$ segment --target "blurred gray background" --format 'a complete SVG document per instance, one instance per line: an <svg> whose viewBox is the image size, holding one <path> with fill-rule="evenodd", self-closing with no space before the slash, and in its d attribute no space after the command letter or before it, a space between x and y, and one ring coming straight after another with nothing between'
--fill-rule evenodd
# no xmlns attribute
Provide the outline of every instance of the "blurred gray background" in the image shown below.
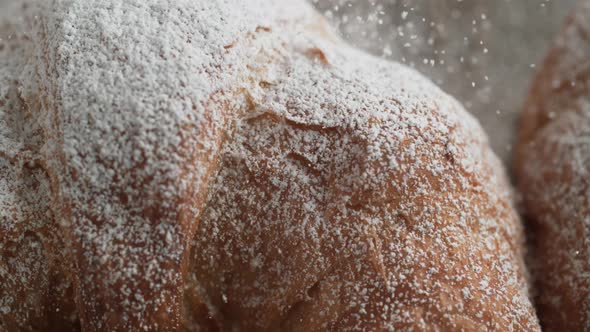
<svg viewBox="0 0 590 332"><path fill-rule="evenodd" d="M457 98L479 119L489 136L494 149L505 162L509 162L519 114L525 99L531 79L560 28L565 17L574 7L576 0L362 0L356 1L334 0L311 0L317 8L337 26L343 37L352 43L374 54L412 66L439 84L443 89Z"/></svg>

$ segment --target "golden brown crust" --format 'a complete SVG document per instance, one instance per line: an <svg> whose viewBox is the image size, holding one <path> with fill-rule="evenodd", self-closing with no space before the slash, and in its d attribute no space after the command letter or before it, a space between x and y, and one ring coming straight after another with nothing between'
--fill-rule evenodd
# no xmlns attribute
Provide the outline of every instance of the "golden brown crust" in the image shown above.
<svg viewBox="0 0 590 332"><path fill-rule="evenodd" d="M269 10L269 23L282 24L296 20L299 15L276 3L254 6L240 1L220 2L181 2L109 1L98 3L72 0L31 2L38 11L29 17L34 45L27 80L22 84L23 98L30 104L40 99L39 107L31 109L41 128L44 146L41 152L51 183L51 204L66 244L63 252L73 264L75 297L81 326L86 331L177 330L182 323L182 307L185 275L191 241L207 198L209 180L218 168L217 154L228 133L228 118L237 116L246 103L241 91L249 86L248 76L256 65L249 55L266 44L268 29L261 25L266 17L255 12L258 7Z"/></svg>
<svg viewBox="0 0 590 332"><path fill-rule="evenodd" d="M63 250L64 243L49 205L50 198L49 183L45 166L40 155L41 142L39 128L34 124L31 108L36 105L27 105L20 94L18 80L33 46L22 21L15 18L5 20L0 26L0 296L0 331L79 331L73 299L72 267ZM18 7L19 12L26 11Z"/></svg>
<svg viewBox="0 0 590 332"><path fill-rule="evenodd" d="M196 237L191 270L195 272L196 290L221 329L306 331L407 330L539 330L538 323L528 296L522 257L523 232L511 203L509 186L478 125L455 102L417 74L401 66L376 60L316 34L313 27L306 40L289 47L265 67L281 78L260 91L246 116L235 121L236 131L222 151L220 172L212 186L212 194Z"/></svg>
<svg viewBox="0 0 590 332"><path fill-rule="evenodd" d="M569 18L533 83L521 122L520 139L515 157L515 169L526 215L531 227L531 264L536 283L537 302L540 318L547 331L580 331L590 329L590 225L587 220L590 215L590 192L588 168L590 155L588 140L590 122L590 5L585 1Z"/></svg>
<svg viewBox="0 0 590 332"><path fill-rule="evenodd" d="M368 56L342 43L304 1L253 0L165 2L56 0L35 2L38 12L31 16L33 47L18 90L40 130L38 155L48 178L45 205L51 205L50 233L62 239L46 251L60 253L73 267L56 264L57 273L73 274L73 288L63 288L67 300L75 299L81 327L84 331L256 330L420 330L435 329L538 330L538 324L529 300L522 257L522 229L512 206L509 185L479 126L458 103L411 69Z"/></svg>

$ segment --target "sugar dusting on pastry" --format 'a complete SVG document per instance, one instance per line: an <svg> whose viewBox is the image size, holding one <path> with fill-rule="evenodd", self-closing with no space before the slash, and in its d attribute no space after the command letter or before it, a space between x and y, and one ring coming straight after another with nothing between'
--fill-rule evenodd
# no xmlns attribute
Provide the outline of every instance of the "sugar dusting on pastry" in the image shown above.
<svg viewBox="0 0 590 332"><path fill-rule="evenodd" d="M30 53L10 55L20 72L2 71L2 79L17 81L19 109L31 115L26 122L39 126L38 143L31 149L41 162L42 196L53 215L43 222L61 235L61 247L46 249L66 253L74 268L78 312L84 329L172 330L182 324L190 330L191 310L204 304L215 323L225 328L334 328L351 329L464 328L497 330L538 328L528 295L522 258L522 230L513 208L503 171L478 124L458 103L415 72L403 66L374 58L342 43L304 1L104 1L31 1L24 19ZM14 299L3 304L0 311L25 322ZM13 199L10 187L1 186L1 202L19 208L25 203ZM25 137L21 134L1 140L11 152ZM2 137L11 135L15 125L3 120ZM23 218L3 218L1 229L7 228ZM4 120L15 111L14 104L2 108ZM11 185L20 181L17 174L5 177ZM183 278L188 275L187 296L183 299ZM21 260L16 264L30 270L40 271ZM192 240L196 249L187 256Z"/></svg>
<svg viewBox="0 0 590 332"><path fill-rule="evenodd" d="M590 150L590 4L583 2L569 18L534 81L522 120L516 166L525 209L530 222L533 236L532 267L536 275L539 310L542 321L548 329L590 330L590 176L589 172Z"/></svg>
<svg viewBox="0 0 590 332"><path fill-rule="evenodd" d="M522 232L500 164L488 148L487 139L479 126L458 103L414 71L401 65L374 58L324 36L326 32L311 21L311 28L292 34L283 30L276 36L282 41L273 61L264 66L275 78L252 96L252 114L237 120L235 133L223 149L220 172L213 188L211 198L195 240L194 257L195 283L223 328L268 329L368 330L445 329L532 330L539 329L528 296L521 255ZM319 61L315 55L318 49L327 61Z"/></svg>

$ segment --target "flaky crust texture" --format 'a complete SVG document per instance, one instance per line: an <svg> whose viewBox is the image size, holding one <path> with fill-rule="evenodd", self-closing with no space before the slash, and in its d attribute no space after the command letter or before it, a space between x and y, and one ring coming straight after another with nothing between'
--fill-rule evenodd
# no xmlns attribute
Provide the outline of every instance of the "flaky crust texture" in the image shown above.
<svg viewBox="0 0 590 332"><path fill-rule="evenodd" d="M0 301L0 330L17 331L192 331L225 330L360 331L364 330L535 331L540 329L528 295L523 258L523 233L504 174L477 122L454 100L413 70L363 54L340 41L305 1L252 0L200 1L114 1L55 0L26 2L2 28L7 37L2 39L0 114L0 253Z"/></svg>
<svg viewBox="0 0 590 332"><path fill-rule="evenodd" d="M532 247L531 260L535 278L539 315L545 329L549 331L585 331L590 329L590 144L589 136L590 132L590 2L584 1L569 18L533 84L522 120L520 140L515 158L515 168L526 214L532 227Z"/></svg>

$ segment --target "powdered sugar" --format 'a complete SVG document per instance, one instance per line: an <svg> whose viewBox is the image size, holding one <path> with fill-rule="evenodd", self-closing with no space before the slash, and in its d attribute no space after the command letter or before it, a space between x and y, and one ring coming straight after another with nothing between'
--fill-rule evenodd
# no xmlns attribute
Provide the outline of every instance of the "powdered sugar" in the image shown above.
<svg viewBox="0 0 590 332"><path fill-rule="evenodd" d="M65 251L51 249L63 247L49 204L50 191L48 179L39 152L41 138L39 127L19 96L19 82L23 73L27 73L26 60L30 58L33 45L22 15L27 12L26 6L16 5L4 8L6 16L0 26L0 295L0 330L6 331L44 329L53 321L56 327L70 328L72 310L71 279L66 277L70 268L65 257ZM55 318L55 310L61 310L59 318Z"/></svg>
<svg viewBox="0 0 590 332"><path fill-rule="evenodd" d="M523 119L520 152L517 164L519 175L519 186L522 191L527 214L530 218L534 236L533 266L538 283L540 316L546 326L551 329L585 330L590 328L590 241L590 192L588 167L590 160L590 57L590 5L584 1L569 19L534 83Z"/></svg>
<svg viewBox="0 0 590 332"><path fill-rule="evenodd" d="M75 264L77 303L83 328L90 330L118 329L175 330L181 323L181 312L183 280L189 259L197 280L186 287L204 301L217 324L247 328L309 327L360 328L452 327L499 329L537 329L527 291L521 257L522 231L510 203L510 194L499 163L490 151L481 128L457 103L415 72L400 65L379 60L351 48L341 42L303 1L106 1L58 0L32 2L33 13L28 16L35 48L21 74L20 96L42 129L40 153L51 187L51 204L67 245L55 250L66 253ZM193 257L187 256L195 229L199 228ZM202 304L185 299L186 315Z"/></svg>
<svg viewBox="0 0 590 332"><path fill-rule="evenodd" d="M63 226L71 240L77 264L83 306L87 316L82 318L83 325L97 329L120 328L137 324L140 328L168 330L179 323L179 299L177 289L182 283L182 272L188 243L196 226L210 173L214 165L219 144L225 133L226 113L238 112L240 98L233 99L234 94L248 84L246 77L249 52L263 45L264 35L256 27L265 20L256 11L262 4L233 1L208 2L180 1L176 2L112 1L93 3L82 1L53 1L40 3L39 21L35 23L37 50L36 65L43 106L39 111L47 142L44 151L56 190L54 203ZM172 310L170 322L153 321L161 310ZM118 315L110 320L108 312Z"/></svg>
<svg viewBox="0 0 590 332"><path fill-rule="evenodd" d="M281 71L273 82L254 95L251 115L236 121L236 131L223 150L220 169L207 210L195 240L194 265L197 287L221 328L270 329L402 330L457 327L468 329L539 329L527 293L521 256L522 230L510 203L510 194L499 163L487 146L487 140L478 124L453 100L415 72L403 66L379 60L334 41L327 30L316 24L304 32L281 31L281 46L276 59L266 67Z"/></svg>

